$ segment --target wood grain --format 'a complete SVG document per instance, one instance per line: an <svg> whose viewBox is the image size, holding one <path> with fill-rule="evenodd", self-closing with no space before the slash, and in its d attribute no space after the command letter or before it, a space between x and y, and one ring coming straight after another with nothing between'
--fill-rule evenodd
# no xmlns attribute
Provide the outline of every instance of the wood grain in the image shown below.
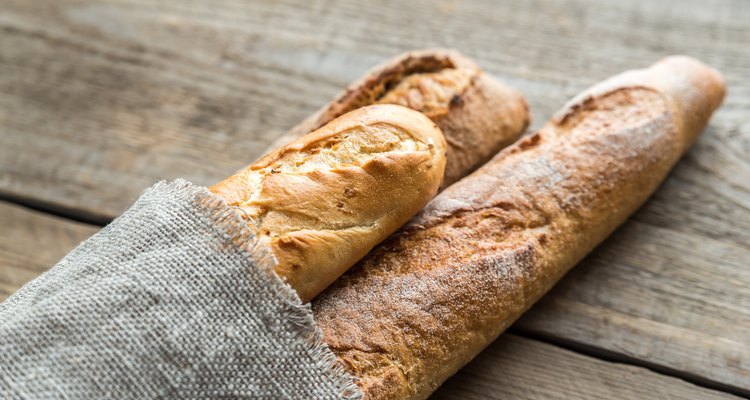
<svg viewBox="0 0 750 400"><path fill-rule="evenodd" d="M728 394L698 387L676 378L667 377L642 368L598 360L544 343L506 333L468 365L439 388L430 399L436 400L459 399L473 400L510 399L544 400L587 399L721 399L738 398Z"/></svg>
<svg viewBox="0 0 750 400"><path fill-rule="evenodd" d="M0 301L2 301L20 287L52 266L83 240L99 230L98 226L79 223L68 220L0 201L0 270Z"/></svg>
<svg viewBox="0 0 750 400"><path fill-rule="evenodd" d="M521 330L600 349L750 393L750 316L748 263L750 259L750 127L750 2L741 0L664 2L603 0L503 2L416 1L405 4L393 0L367 4L346 0L312 3L284 0L276 2L115 0L5 0L0 11L0 194L102 221L114 217L157 179L185 177L200 185L215 182L257 157L266 144L331 98L345 84L385 58L410 49L439 46L457 48L529 97L537 128L571 96L595 82L626 69L645 66L668 54L682 53L694 56L720 69L728 77L729 95L710 127L652 200L609 240L577 268L517 325ZM0 275L16 276L4 267Z"/></svg>

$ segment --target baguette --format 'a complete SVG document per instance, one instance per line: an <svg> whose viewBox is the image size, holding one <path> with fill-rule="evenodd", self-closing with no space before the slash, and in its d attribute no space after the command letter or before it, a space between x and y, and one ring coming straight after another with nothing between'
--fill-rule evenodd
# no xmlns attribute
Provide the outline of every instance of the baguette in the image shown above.
<svg viewBox="0 0 750 400"><path fill-rule="evenodd" d="M595 86L574 99L538 132L507 148L481 169L442 192L411 222L366 257L313 302L313 312L328 344L342 365L355 376L367 399L423 399L476 355L527 310L571 268L629 217L654 191L693 142L723 98L726 86L720 73L688 57L669 57L649 68L627 72Z"/></svg>
<svg viewBox="0 0 750 400"><path fill-rule="evenodd" d="M257 238L259 244L269 249L276 259L275 272L297 291L302 301L308 302L375 246L407 221L435 195L444 174L446 144L438 127L421 113L397 105L376 105L358 109L333 120L319 129L271 153L229 178L209 188L229 205L238 208Z"/></svg>
<svg viewBox="0 0 750 400"><path fill-rule="evenodd" d="M449 50L424 50L404 54L376 67L352 84L334 100L277 140L270 148L275 148L318 128L333 119L357 108L373 104L397 104L409 107L425 114L437 124L445 135L448 146L447 162L443 188L448 186L486 162L500 150L514 142L526 129L530 120L529 110L525 99L516 91L499 82L484 72L472 61L457 52Z"/></svg>

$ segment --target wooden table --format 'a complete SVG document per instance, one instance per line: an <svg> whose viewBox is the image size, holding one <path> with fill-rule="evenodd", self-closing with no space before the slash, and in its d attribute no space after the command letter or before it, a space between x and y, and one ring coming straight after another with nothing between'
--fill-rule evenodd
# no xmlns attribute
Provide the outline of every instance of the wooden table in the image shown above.
<svg viewBox="0 0 750 400"><path fill-rule="evenodd" d="M573 94L606 77L626 69L645 66L672 52L693 55L722 70L729 82L729 95L708 129L651 200L509 331L438 391L434 398L515 398L519 399L682 398L709 399L750 395L750 4L747 0L654 2L649 0L509 1L381 1L368 4L345 0L305 1L174 0L3 0L0 13L0 295L4 299L118 214L156 180L185 177L197 184L213 183L255 158L277 136L331 98L342 86L376 63L405 50L439 46L456 48L478 61L488 71L521 90L531 102L535 129Z"/></svg>

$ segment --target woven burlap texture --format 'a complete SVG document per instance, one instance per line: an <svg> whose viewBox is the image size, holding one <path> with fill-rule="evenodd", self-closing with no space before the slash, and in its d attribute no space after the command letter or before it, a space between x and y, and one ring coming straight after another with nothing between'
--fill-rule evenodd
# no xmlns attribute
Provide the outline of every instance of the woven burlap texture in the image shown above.
<svg viewBox="0 0 750 400"><path fill-rule="evenodd" d="M169 183L161 182L146 191L136 203L120 217L72 251L48 272L31 282L0 305L0 398L16 399L151 399L155 398L354 399L362 397L351 378L336 363L334 354L322 343L322 334L315 324L309 306L301 304L295 293L272 272L272 257L253 247L253 236L236 213L206 189L181 180Z"/></svg>

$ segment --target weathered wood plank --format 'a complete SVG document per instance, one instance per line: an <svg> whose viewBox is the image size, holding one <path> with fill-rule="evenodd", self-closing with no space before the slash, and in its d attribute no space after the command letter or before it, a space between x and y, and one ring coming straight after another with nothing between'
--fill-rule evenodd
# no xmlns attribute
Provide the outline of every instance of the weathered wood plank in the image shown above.
<svg viewBox="0 0 750 400"><path fill-rule="evenodd" d="M269 141L331 98L343 85L376 63L403 50L440 45L459 48L523 91L530 98L538 125L569 97L591 83L624 69L647 65L667 53L690 53L722 68L733 84L727 108L746 107L750 95L747 82L748 3L726 0L706 9L699 0L680 2L678 7L647 2L533 2L411 3L406 8L397 2L379 2L363 8L358 2L339 1L320 6L292 2L205 2L195 0L170 4L154 1L25 1L7 1L0 13L2 36L0 58L0 124L3 128L0 192L19 197L27 197L108 219L119 213L154 180L183 176L202 184L212 183L256 157Z"/></svg>
<svg viewBox="0 0 750 400"><path fill-rule="evenodd" d="M644 0L492 2L380 2L368 4L342 0L310 5L289 0L277 2L187 1L166 4L152 0L102 1L11 0L0 9L0 194L36 201L102 219L113 218L154 180L182 176L202 185L215 181L257 156L273 137L304 117L372 65L403 50L433 46L456 47L519 89L529 97L537 127L569 97L592 83L625 69L646 65L667 54L686 52L722 69L729 81L729 96L707 132L655 196L625 227L565 279L560 286L518 324L521 329L600 348L750 391L750 330L747 264L750 259L750 123L750 45L750 3L739 0L717 1L707 8L704 1L656 2Z"/></svg>
<svg viewBox="0 0 750 400"><path fill-rule="evenodd" d="M599 360L544 343L505 333L474 360L445 383L430 399L436 400L451 399L477 400L482 399L526 399L530 400L605 399L701 399L738 398L728 394L698 387L679 379L658 374L643 368Z"/></svg>
<svg viewBox="0 0 750 400"><path fill-rule="evenodd" d="M750 247L705 235L695 235L679 230L655 226L649 214L658 212L653 201L572 271L538 304L516 324L520 329L597 347L742 389L743 393L750 393L750 273ZM668 188L657 194L663 197ZM748 226L746 217L742 222Z"/></svg>
<svg viewBox="0 0 750 400"><path fill-rule="evenodd" d="M662 376L644 369L619 365L597 360L546 344L508 334L491 345L482 355L444 385L434 397L439 399L458 398L492 399L497 398L535 399L572 398L589 399L612 398L642 398L649 394L670 397L702 399L720 399L733 397L723 393L707 390L673 378ZM77 223L0 201L0 225L9 228L0 231L0 301L53 264L79 242L98 230L97 226Z"/></svg>
<svg viewBox="0 0 750 400"><path fill-rule="evenodd" d="M0 302L20 287L52 266L84 239L99 230L98 226L79 223L49 215L5 202L0 202L0 261Z"/></svg>
<svg viewBox="0 0 750 400"><path fill-rule="evenodd" d="M681 380L657 374L642 368L625 366L602 361L561 349L554 346L508 334L496 341L479 357L442 387L433 398L491 399L496 398L533 399L564 399L638 398L727 399L732 396L698 387ZM0 230L0 301L27 281L32 279L60 259L70 249L97 230L97 226L73 222L0 201L0 226L9 228Z"/></svg>

